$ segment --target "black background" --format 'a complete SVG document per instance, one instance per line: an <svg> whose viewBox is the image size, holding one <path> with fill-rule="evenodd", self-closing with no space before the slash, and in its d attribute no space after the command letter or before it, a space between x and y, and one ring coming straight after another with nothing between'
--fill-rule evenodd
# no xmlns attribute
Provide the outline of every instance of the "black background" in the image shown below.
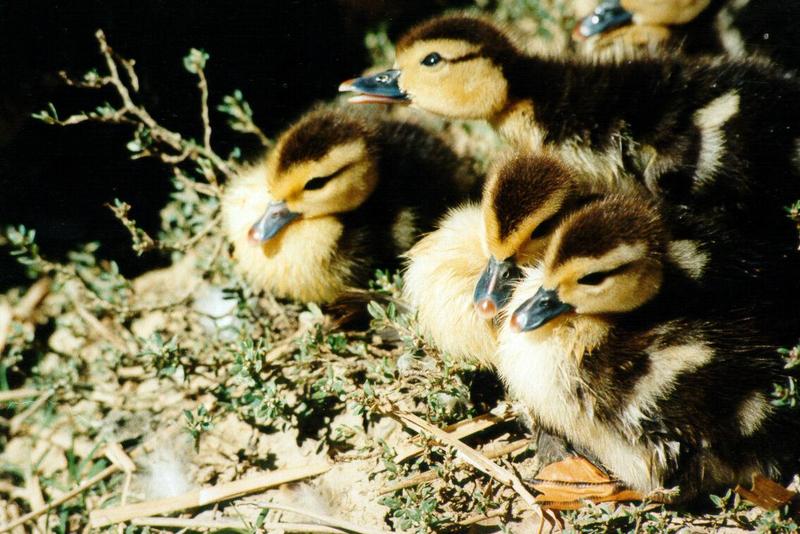
<svg viewBox="0 0 800 534"><path fill-rule="evenodd" d="M412 24L458 2L417 0L401 2L370 0L206 2L181 0L119 1L97 0L31 1L0 0L0 226L23 224L37 230L37 239L44 256L57 259L86 241L101 241L100 256L116 260L129 277L166 261L150 254L138 259L130 249L130 238L105 205L117 197L133 205L132 216L148 231L158 230L158 212L167 201L171 185L169 169L151 159L131 160L125 146L131 132L128 127L89 123L70 127L48 126L29 117L52 101L62 117L80 110L90 110L104 101L117 102L113 93L65 87L56 73L63 69L77 79L90 68L103 66L93 32L100 27L105 31L110 45L122 56L135 59L141 86L138 98L159 122L186 135L200 138L199 98L194 77L183 69L182 59L193 46L211 54L206 71L211 91L210 104L214 109L224 95L240 88L253 108L256 122L269 135L274 135L316 101L334 98L339 81L360 73L370 63L363 39L366 32L385 22L392 38ZM214 145L224 155L235 145L248 149L248 139L227 129L220 114L213 111ZM0 291L26 282L23 269L0 248Z"/></svg>

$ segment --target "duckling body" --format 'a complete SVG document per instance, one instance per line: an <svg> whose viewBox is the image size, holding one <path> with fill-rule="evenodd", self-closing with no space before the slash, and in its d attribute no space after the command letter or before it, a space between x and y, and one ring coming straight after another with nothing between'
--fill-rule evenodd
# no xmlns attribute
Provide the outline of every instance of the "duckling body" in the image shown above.
<svg viewBox="0 0 800 534"><path fill-rule="evenodd" d="M254 287L271 291L278 296L302 301L331 302L349 288L364 286L377 267L390 267L398 264L398 257L450 207L468 196L475 186L474 177L443 140L420 126L386 119L378 114L324 107L311 111L285 132L265 160L246 171L228 187L223 203L224 227L233 246L237 266Z"/></svg>
<svg viewBox="0 0 800 534"><path fill-rule="evenodd" d="M647 55L623 61L529 56L521 53L503 31L487 20L464 16L444 16L419 24L397 43L397 67L388 83L396 88L396 100L451 118L488 120L516 145L552 149L568 164L613 187L632 176L657 195L704 210L715 210L730 214L729 221L740 228L751 227L757 220L778 229L782 240L793 232L780 213L783 205L800 195L800 172L797 155L800 132L800 82L764 60L737 60L660 55ZM368 92L358 80L345 84L341 89Z"/></svg>
<svg viewBox="0 0 800 534"><path fill-rule="evenodd" d="M541 271L531 271L516 291L508 309L514 310L499 334L498 370L511 392L527 406L542 427L589 451L627 485L645 494L678 484L682 501L701 493L748 480L758 472L777 478L796 453L797 417L769 404L774 383L785 383L786 375L774 341L752 324L748 310L730 310L671 262L668 249L669 235L653 206L636 198L610 197L586 205L565 220L550 243Z"/></svg>
<svg viewBox="0 0 800 534"><path fill-rule="evenodd" d="M418 241L406 254L408 261L404 276L404 299L416 310L418 323L423 333L443 352L458 360L476 362L487 367L493 367L496 348L496 331L493 323L482 318L473 306L473 292L488 259L482 238L483 226L480 207L473 204L465 204L448 213L433 231Z"/></svg>

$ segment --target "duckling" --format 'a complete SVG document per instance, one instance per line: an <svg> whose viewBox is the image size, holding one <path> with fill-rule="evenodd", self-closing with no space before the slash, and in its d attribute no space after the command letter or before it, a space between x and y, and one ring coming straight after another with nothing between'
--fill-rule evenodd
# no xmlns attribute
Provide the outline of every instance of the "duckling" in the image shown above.
<svg viewBox="0 0 800 534"><path fill-rule="evenodd" d="M487 368L493 368L496 349L496 333L494 324L478 315L473 304L473 291L488 259L482 239L483 224L480 206L470 203L454 209L444 217L435 230L420 239L405 255L407 262L403 277L403 298L416 312L417 322L423 334L433 342L440 350L456 360L475 363Z"/></svg>
<svg viewBox="0 0 800 534"><path fill-rule="evenodd" d="M557 158L546 153L523 150L513 152L508 156L497 161L487 176L481 203L484 239L488 260L474 288L473 301L477 311L485 320L494 319L509 298L513 284L521 275L520 267L533 265L540 261L552 233L564 217L573 210L598 197L600 193L595 184L584 179ZM630 181L619 186L634 189L635 183Z"/></svg>
<svg viewBox="0 0 800 534"><path fill-rule="evenodd" d="M417 312L418 323L425 334L443 351L455 358L476 361L486 366L492 367L496 347L494 319L507 299L514 282L521 273L519 266L532 264L540 259L549 236L564 213L595 197L588 193L588 186L581 184L574 173L555 158L541 153L525 151L509 153L494 162L485 181L481 206L465 205L451 212L439 224L436 230L423 238L405 255L408 260L404 276L404 297Z"/></svg>
<svg viewBox="0 0 800 534"><path fill-rule="evenodd" d="M603 0L575 26L573 36L577 41L585 43L591 51L600 50L621 42L637 46L657 44L679 48L684 52L692 54L707 53L719 54L724 53L737 57L759 54L795 71L799 66L795 43L800 36L793 22L800 13L800 7L780 0L764 0L744 2L735 0Z"/></svg>
<svg viewBox="0 0 800 534"><path fill-rule="evenodd" d="M578 39L585 39L614 30L629 24L654 31L657 40L670 36L666 26L686 24L697 17L700 13L708 8L711 0L673 0L661 1L639 0L602 0L590 14L586 16L576 25L573 36Z"/></svg>
<svg viewBox="0 0 800 534"><path fill-rule="evenodd" d="M445 15L417 25L398 41L395 69L342 83L340 90L360 93L355 102L401 102L453 119L486 119L517 146L550 147L566 162L612 187L632 175L656 195L703 210L715 210L729 215L731 223L744 230L764 223L781 239L794 239L794 232L781 213L783 206L800 196L800 82L766 61L671 55L645 55L623 61L524 55L513 43L505 31L487 19L461 15Z"/></svg>
<svg viewBox="0 0 800 534"><path fill-rule="evenodd" d="M222 204L224 230L233 246L237 267L255 288L271 291L277 296L308 302L331 303L350 288L364 286L377 267L398 265L398 257L450 207L465 199L477 185L475 176L441 138L421 126L387 118L380 114L327 106L311 110L283 133L272 150L260 162L244 172L228 186Z"/></svg>
<svg viewBox="0 0 800 534"><path fill-rule="evenodd" d="M755 473L778 478L788 463L796 460L797 419L769 402L774 385L787 379L774 341L754 328L746 311L735 311L716 305L715 299L670 261L668 250L670 235L656 207L642 197L613 195L590 203L567 216L555 232L545 254L541 270L529 271L509 302L511 313L499 333L498 371L512 394L524 403L540 426L587 450L630 488L646 495L677 485L681 491L675 500L690 500L699 493L746 481Z"/></svg>

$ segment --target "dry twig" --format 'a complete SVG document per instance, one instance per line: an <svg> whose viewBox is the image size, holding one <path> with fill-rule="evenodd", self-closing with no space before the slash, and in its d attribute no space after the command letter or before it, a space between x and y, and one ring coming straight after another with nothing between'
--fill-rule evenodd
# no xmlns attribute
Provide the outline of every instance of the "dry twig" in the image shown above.
<svg viewBox="0 0 800 534"><path fill-rule="evenodd" d="M348 521L333 517L316 513L305 509L289 505L271 502L261 502L257 503L247 503L247 504L280 511L292 513L308 517L323 524L358 534L388 534L383 530L360 526Z"/></svg>
<svg viewBox="0 0 800 534"><path fill-rule="evenodd" d="M43 507L32 511L22 516L7 524L0 527L0 534L32 520L58 507L118 471L120 468L113 464L91 478L86 480L70 491Z"/></svg>
<svg viewBox="0 0 800 534"><path fill-rule="evenodd" d="M289 482L318 475L323 473L330 469L330 465L326 463L317 463L306 466L286 469L265 473L245 479L196 490L175 497L143 502L99 510L92 511L90 515L90 525L94 528L98 528L140 517L144 517L175 512L199 507L225 500L231 499Z"/></svg>
<svg viewBox="0 0 800 534"><path fill-rule="evenodd" d="M241 519L227 518L214 519L192 518L148 517L132 519L130 524L138 526L146 526L164 528L178 528L192 530L214 530L237 529L251 530L254 526ZM260 529L267 531L274 531L290 533L333 534L346 534L346 531L331 527L308 523L268 522L260 524Z"/></svg>
<svg viewBox="0 0 800 534"><path fill-rule="evenodd" d="M535 498L522 483L518 477L504 468L494 463L481 453L457 439L453 439L448 433L429 423L414 414L395 409L386 414L418 432L423 432L429 434L442 443L453 447L466 462L501 483L512 488L522 500L528 509L532 511L542 520L552 525L555 519L551 511L543 512L540 506L535 502Z"/></svg>

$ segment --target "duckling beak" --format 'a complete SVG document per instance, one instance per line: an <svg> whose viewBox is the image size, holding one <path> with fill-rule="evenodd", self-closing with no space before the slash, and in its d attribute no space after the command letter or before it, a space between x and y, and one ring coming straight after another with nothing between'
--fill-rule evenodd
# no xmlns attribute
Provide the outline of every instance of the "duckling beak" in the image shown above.
<svg viewBox="0 0 800 534"><path fill-rule="evenodd" d="M399 88L398 81L401 71L397 69L390 69L371 76L367 76L348 80L340 84L339 89L340 92L355 92L360 94L349 99L350 103L389 103L391 104L402 103L408 104L410 101L407 95Z"/></svg>
<svg viewBox="0 0 800 534"><path fill-rule="evenodd" d="M300 214L289 210L285 201L271 201L268 205L266 211L250 229L248 233L249 239L255 244L260 244L265 242L272 238L285 226L300 216Z"/></svg>
<svg viewBox="0 0 800 534"><path fill-rule="evenodd" d="M574 311L574 307L561 301L558 296L556 290L547 290L542 287L540 287L536 294L521 305L515 310L511 318L510 326L513 331L519 333L534 330L542 326L548 322L562 314L570 311Z"/></svg>
<svg viewBox="0 0 800 534"><path fill-rule="evenodd" d="M587 39L594 35L606 32L617 27L630 23L632 19L632 14L624 9L621 5L619 0L603 0L594 10L591 14L582 19L580 23L576 25L573 31L573 38L577 40Z"/></svg>
<svg viewBox="0 0 800 534"><path fill-rule="evenodd" d="M492 256L480 277L473 294L473 303L477 312L482 318L487 320L492 319L507 302L511 295L512 283L521 277L522 273L518 266L511 260L499 261Z"/></svg>

